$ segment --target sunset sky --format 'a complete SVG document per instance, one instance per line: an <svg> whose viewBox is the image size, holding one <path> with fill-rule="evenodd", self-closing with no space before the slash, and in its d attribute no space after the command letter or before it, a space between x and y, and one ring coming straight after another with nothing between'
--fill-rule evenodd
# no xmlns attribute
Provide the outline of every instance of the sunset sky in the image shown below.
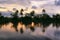
<svg viewBox="0 0 60 40"><path fill-rule="evenodd" d="M60 0L0 0L0 11L15 11L12 9L16 9L20 10L22 7L25 11L29 12L33 10L37 11L36 12L36 13L40 13L43 8L46 9L47 12L52 13L60 13Z"/></svg>

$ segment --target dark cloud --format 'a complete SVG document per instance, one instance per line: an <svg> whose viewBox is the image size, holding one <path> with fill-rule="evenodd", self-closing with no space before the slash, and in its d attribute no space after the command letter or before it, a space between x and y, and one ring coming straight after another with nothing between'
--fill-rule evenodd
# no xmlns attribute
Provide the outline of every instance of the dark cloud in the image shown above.
<svg viewBox="0 0 60 40"><path fill-rule="evenodd" d="M16 11L18 9L14 8L13 7L13 11Z"/></svg>
<svg viewBox="0 0 60 40"><path fill-rule="evenodd" d="M57 0L55 1L55 5L60 5L60 0L57 1Z"/></svg>
<svg viewBox="0 0 60 40"><path fill-rule="evenodd" d="M32 9L37 9L37 7L36 6L32 6Z"/></svg>
<svg viewBox="0 0 60 40"><path fill-rule="evenodd" d="M10 4L15 2L11 0L2 0L1 2L0 0L0 4L8 4L6 3Z"/></svg>

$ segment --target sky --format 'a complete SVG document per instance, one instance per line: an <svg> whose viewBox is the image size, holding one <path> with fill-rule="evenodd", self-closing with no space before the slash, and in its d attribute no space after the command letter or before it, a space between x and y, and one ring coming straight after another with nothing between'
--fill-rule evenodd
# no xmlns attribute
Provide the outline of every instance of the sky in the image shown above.
<svg viewBox="0 0 60 40"><path fill-rule="evenodd" d="M20 10L22 8L26 11L24 12L29 12L33 10L37 11L36 12L36 13L40 13L42 10L43 9L47 9L45 10L49 13L60 13L60 0L0 0L0 11L15 11L12 9L16 9Z"/></svg>

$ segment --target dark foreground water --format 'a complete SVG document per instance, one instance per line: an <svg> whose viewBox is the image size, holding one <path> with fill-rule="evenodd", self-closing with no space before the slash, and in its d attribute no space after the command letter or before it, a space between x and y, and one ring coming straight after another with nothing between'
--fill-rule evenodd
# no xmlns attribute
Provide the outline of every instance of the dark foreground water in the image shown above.
<svg viewBox="0 0 60 40"><path fill-rule="evenodd" d="M55 27L57 26L55 25L54 27L53 24L48 24L50 25L42 24L44 25L38 24L34 25L33 21L32 24L31 24L27 26L23 24L19 23L18 23L17 27L13 27L13 24L11 23L0 25L0 40L60 40L60 26Z"/></svg>

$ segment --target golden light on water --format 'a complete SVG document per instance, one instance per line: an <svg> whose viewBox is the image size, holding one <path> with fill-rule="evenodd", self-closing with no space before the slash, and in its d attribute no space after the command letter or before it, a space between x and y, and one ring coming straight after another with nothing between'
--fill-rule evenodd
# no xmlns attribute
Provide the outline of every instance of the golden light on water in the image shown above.
<svg viewBox="0 0 60 40"><path fill-rule="evenodd" d="M20 23L18 23L17 29L20 30L21 28L25 31L26 30L26 26L24 24Z"/></svg>
<svg viewBox="0 0 60 40"><path fill-rule="evenodd" d="M17 29L20 30L21 27L22 29L22 23L18 23Z"/></svg>
<svg viewBox="0 0 60 40"><path fill-rule="evenodd" d="M35 23L33 21L31 25L33 28L35 25Z"/></svg>
<svg viewBox="0 0 60 40"><path fill-rule="evenodd" d="M14 28L12 23L8 23L7 25L5 24L1 26L1 30L6 31L8 31L15 32L15 28ZM28 28L36 26L35 25L33 21L30 25L30 27L28 24L28 27L21 23L18 23L17 30L18 28L18 31L22 28L24 32L26 30L26 26Z"/></svg>
<svg viewBox="0 0 60 40"><path fill-rule="evenodd" d="M1 32L9 32L10 34L10 32L14 34L15 33L16 33L20 34L21 32L20 28L21 29L22 27L23 34L26 33L30 33L32 35L36 35L34 36L39 35L44 35L44 32L41 31L48 29L46 28L40 27L41 25L39 22L38 25L34 25L36 24L33 22L31 24L27 25L27 26L23 24L20 22L19 21L17 28L15 29L15 28L12 23L5 24L1 26L0 31ZM17 33L16 29L19 31ZM40 26L39 27L39 25L40 25ZM32 29L31 30L31 28L32 28ZM33 30L33 31L32 32L32 30Z"/></svg>
<svg viewBox="0 0 60 40"><path fill-rule="evenodd" d="M7 25L2 25L2 26L1 30L4 31L8 31L15 32L15 29L11 26L14 24L10 23Z"/></svg>

